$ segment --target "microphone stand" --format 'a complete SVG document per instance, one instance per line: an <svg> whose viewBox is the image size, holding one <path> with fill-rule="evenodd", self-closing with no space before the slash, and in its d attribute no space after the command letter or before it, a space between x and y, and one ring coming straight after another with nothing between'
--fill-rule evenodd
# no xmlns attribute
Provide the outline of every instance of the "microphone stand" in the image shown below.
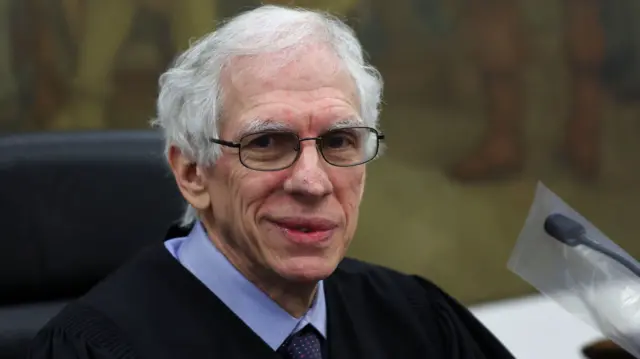
<svg viewBox="0 0 640 359"><path fill-rule="evenodd" d="M556 213L548 216L545 221L544 226L545 232L552 237L570 247L575 247L583 245L612 259L625 267L640 278L640 267L633 261L617 253L589 238L583 225L576 221L562 214Z"/></svg>

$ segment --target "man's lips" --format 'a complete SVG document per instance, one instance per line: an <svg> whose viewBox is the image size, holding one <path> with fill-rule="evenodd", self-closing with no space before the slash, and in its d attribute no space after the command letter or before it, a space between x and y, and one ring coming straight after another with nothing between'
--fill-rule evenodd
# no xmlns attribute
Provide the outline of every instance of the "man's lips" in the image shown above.
<svg viewBox="0 0 640 359"><path fill-rule="evenodd" d="M331 220L323 218L317 218L287 217L285 218L280 218L270 219L269 221L281 230L288 239L296 243L317 243L325 241L329 239L338 225L337 223Z"/></svg>
<svg viewBox="0 0 640 359"><path fill-rule="evenodd" d="M336 222L328 219L316 217L287 217L283 218L279 218L269 219L273 223L286 228L291 229L305 229L309 231L325 231L334 229L338 226Z"/></svg>

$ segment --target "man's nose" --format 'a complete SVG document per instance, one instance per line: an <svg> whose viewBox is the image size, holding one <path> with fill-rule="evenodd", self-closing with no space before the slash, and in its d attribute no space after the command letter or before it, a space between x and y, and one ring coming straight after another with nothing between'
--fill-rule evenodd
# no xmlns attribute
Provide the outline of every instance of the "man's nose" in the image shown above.
<svg viewBox="0 0 640 359"><path fill-rule="evenodd" d="M325 196L333 191L333 186L325 170L326 163L318 151L316 145L312 142L302 143L300 149L301 153L298 159L294 164L292 169L292 173L285 183L285 190L290 193L294 194L317 197L321 197Z"/></svg>

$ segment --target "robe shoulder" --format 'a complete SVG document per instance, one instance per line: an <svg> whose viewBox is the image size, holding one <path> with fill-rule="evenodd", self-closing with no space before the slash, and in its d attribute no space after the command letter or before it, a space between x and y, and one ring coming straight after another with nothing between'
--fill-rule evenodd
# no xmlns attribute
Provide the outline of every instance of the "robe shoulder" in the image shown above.
<svg viewBox="0 0 640 359"><path fill-rule="evenodd" d="M484 358L498 359L515 358L509 351L470 310L432 281L417 275L409 275L387 268L352 259L346 259L341 263L336 274L340 279L344 291L352 291L349 296L364 302L375 298L386 303L385 307L395 307L397 315L407 317L407 322L416 323L415 327L419 327L431 343L438 343L438 352L447 358L455 359ZM357 293L366 293L360 297Z"/></svg>
<svg viewBox="0 0 640 359"><path fill-rule="evenodd" d="M74 302L68 306L43 328L39 332L33 340L29 350L28 359L60 359L64 358L75 359L136 359L131 345L113 322L99 311L91 307L78 302Z"/></svg>

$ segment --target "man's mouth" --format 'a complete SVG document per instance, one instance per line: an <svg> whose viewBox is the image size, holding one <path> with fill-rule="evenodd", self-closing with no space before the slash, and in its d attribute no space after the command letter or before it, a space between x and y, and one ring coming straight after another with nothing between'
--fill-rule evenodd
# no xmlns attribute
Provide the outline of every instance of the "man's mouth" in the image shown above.
<svg viewBox="0 0 640 359"><path fill-rule="evenodd" d="M336 222L321 218L279 218L270 221L278 227L288 239L296 243L303 243L307 244L314 243L319 243L327 240L330 238L337 226Z"/></svg>

